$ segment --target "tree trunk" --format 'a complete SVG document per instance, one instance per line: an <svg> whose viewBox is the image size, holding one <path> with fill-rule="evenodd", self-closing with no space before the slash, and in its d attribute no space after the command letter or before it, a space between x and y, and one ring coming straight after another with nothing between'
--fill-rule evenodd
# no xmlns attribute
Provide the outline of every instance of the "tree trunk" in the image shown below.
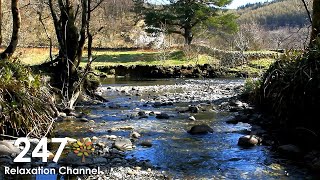
<svg viewBox="0 0 320 180"><path fill-rule="evenodd" d="M320 0L313 0L313 6L312 23L312 29L310 43L310 48L314 48L316 45L319 38L320 28Z"/></svg>
<svg viewBox="0 0 320 180"><path fill-rule="evenodd" d="M2 43L2 0L0 0L0 47Z"/></svg>
<svg viewBox="0 0 320 180"><path fill-rule="evenodd" d="M80 75L78 71L79 66L82 59L83 52L86 36L90 36L86 33L86 29L89 25L90 9L90 4L91 0L85 0L81 1L81 26L78 28L76 25L76 18L79 8L80 7L74 7L71 1L58 0L58 8L60 9L55 9L52 0L49 0L49 5L51 13L54 23L55 30L59 45L58 65L55 70L56 78L56 87L62 90L63 97L67 102L66 106L68 106L68 108L72 108L73 105L78 96L81 89L81 84Z"/></svg>
<svg viewBox="0 0 320 180"><path fill-rule="evenodd" d="M185 27L184 30L185 32L184 33L185 45L190 45L193 39L192 31L191 27Z"/></svg>
<svg viewBox="0 0 320 180"><path fill-rule="evenodd" d="M0 58L2 59L6 59L11 57L14 52L16 48L18 43L19 33L20 28L21 20L20 14L18 6L18 0L12 0L11 3L11 8L13 20L13 26L11 40L9 45L3 53L1 53Z"/></svg>

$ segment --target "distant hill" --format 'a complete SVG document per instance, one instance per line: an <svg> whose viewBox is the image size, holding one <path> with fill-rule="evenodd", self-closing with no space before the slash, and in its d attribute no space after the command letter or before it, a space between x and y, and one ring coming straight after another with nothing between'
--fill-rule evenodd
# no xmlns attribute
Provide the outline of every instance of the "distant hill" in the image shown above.
<svg viewBox="0 0 320 180"><path fill-rule="evenodd" d="M310 24L307 13L301 0L274 0L276 1L262 3L248 4L240 7L235 11L239 16L238 20L240 24L245 23L250 23L255 22L261 25L270 30L275 29L286 26L293 27L304 27ZM312 0L306 0L309 7L311 7Z"/></svg>

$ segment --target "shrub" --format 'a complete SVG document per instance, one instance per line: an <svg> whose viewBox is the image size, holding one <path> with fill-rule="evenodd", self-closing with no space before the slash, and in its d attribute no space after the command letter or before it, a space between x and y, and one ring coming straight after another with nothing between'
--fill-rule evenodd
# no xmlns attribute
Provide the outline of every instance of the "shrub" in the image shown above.
<svg viewBox="0 0 320 180"><path fill-rule="evenodd" d="M319 129L320 122L313 118L318 116L318 112L320 105L320 69L319 71L320 64L319 60L320 58L320 54L318 50L312 51L311 49L309 52L300 55L295 53L288 54L280 60L275 62L269 69L264 76L260 91L262 102L265 108L269 108L275 117L275 122L282 127L291 128L301 127L309 129L315 132L320 132L320 127Z"/></svg>
<svg viewBox="0 0 320 180"><path fill-rule="evenodd" d="M40 75L34 75L29 68L22 65L18 62L1 61L0 64L0 133L2 134L16 136L25 136L40 137L49 133L50 133L53 121L52 117L54 113L51 107L53 104L47 102L52 102L51 96L47 87L43 85Z"/></svg>

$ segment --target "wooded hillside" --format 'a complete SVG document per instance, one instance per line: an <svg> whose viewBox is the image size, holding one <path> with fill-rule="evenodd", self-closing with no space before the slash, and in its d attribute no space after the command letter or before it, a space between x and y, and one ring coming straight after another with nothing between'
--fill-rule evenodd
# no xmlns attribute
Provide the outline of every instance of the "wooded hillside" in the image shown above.
<svg viewBox="0 0 320 180"><path fill-rule="evenodd" d="M287 26L292 27L304 27L310 24L307 13L304 6L303 2L300 0L275 0L275 1L263 3L248 4L237 9L236 13L240 15L239 19L238 19L240 23L249 23L254 22L259 24L269 29L278 29L279 27L283 27ZM311 11L312 0L307 0L306 3Z"/></svg>

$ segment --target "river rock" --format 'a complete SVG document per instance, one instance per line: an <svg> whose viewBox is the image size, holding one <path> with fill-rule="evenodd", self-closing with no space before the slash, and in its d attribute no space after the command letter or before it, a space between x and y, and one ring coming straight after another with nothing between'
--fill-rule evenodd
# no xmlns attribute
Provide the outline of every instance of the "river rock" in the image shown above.
<svg viewBox="0 0 320 180"><path fill-rule="evenodd" d="M243 105L244 104L240 101L238 100L234 100L230 102L230 105L233 106L242 107Z"/></svg>
<svg viewBox="0 0 320 180"><path fill-rule="evenodd" d="M67 114L67 115L71 113L73 110L74 109L67 108L62 111Z"/></svg>
<svg viewBox="0 0 320 180"><path fill-rule="evenodd" d="M98 142L96 145L101 148L105 148L106 146L106 144L102 142Z"/></svg>
<svg viewBox="0 0 320 180"><path fill-rule="evenodd" d="M16 147L11 143L7 141L0 141L0 155L15 156L19 154L20 153L20 149L17 147Z"/></svg>
<svg viewBox="0 0 320 180"><path fill-rule="evenodd" d="M120 150L124 151L127 150L131 150L133 149L133 145L130 139L124 138L120 138L116 139L113 145L115 147Z"/></svg>
<svg viewBox="0 0 320 180"><path fill-rule="evenodd" d="M41 141L39 139L35 138L28 138L29 142L30 142L30 146L29 151L31 153L39 143Z"/></svg>
<svg viewBox="0 0 320 180"><path fill-rule="evenodd" d="M195 121L196 121L196 118L193 116L192 116L188 118L190 119L188 120Z"/></svg>
<svg viewBox="0 0 320 180"><path fill-rule="evenodd" d="M78 118L79 121L84 122L88 122L90 121L86 118Z"/></svg>
<svg viewBox="0 0 320 180"><path fill-rule="evenodd" d="M55 155L51 152L49 150L47 154L48 160L53 160Z"/></svg>
<svg viewBox="0 0 320 180"><path fill-rule="evenodd" d="M59 112L59 116L62 117L66 117L67 115L67 114L63 112Z"/></svg>
<svg viewBox="0 0 320 180"><path fill-rule="evenodd" d="M139 114L137 115L142 116L146 116L146 112L145 111L141 111L137 113Z"/></svg>
<svg viewBox="0 0 320 180"><path fill-rule="evenodd" d="M118 137L115 135L105 135L104 137L111 140L116 140Z"/></svg>
<svg viewBox="0 0 320 180"><path fill-rule="evenodd" d="M164 113L160 113L162 114L159 114L155 117L158 119L169 119L170 118L168 114Z"/></svg>
<svg viewBox="0 0 320 180"><path fill-rule="evenodd" d="M200 134L202 134L213 133L213 129L207 125L206 124L202 124L200 125L196 125L194 126L188 131L187 132L193 135Z"/></svg>
<svg viewBox="0 0 320 180"><path fill-rule="evenodd" d="M125 130L131 130L135 129L131 126L123 126L125 127L121 127L118 129Z"/></svg>
<svg viewBox="0 0 320 180"><path fill-rule="evenodd" d="M254 146L260 144L262 140L258 136L254 135L246 135L241 137L240 137L238 141L238 144L239 146L248 147Z"/></svg>
<svg viewBox="0 0 320 180"><path fill-rule="evenodd" d="M77 141L77 139L72 138L68 137L65 137L68 143L78 142Z"/></svg>
<svg viewBox="0 0 320 180"><path fill-rule="evenodd" d="M198 113L199 111L199 107L195 106L192 106L188 107L188 110L186 110L192 113Z"/></svg>
<svg viewBox="0 0 320 180"><path fill-rule="evenodd" d="M137 139L141 137L141 135L137 132L133 131L130 135L130 137Z"/></svg>
<svg viewBox="0 0 320 180"><path fill-rule="evenodd" d="M139 144L142 146L147 147L152 147L152 142L150 141L143 141Z"/></svg>
<svg viewBox="0 0 320 180"><path fill-rule="evenodd" d="M162 103L160 102L155 102L153 105L153 107L157 108L162 106Z"/></svg>

